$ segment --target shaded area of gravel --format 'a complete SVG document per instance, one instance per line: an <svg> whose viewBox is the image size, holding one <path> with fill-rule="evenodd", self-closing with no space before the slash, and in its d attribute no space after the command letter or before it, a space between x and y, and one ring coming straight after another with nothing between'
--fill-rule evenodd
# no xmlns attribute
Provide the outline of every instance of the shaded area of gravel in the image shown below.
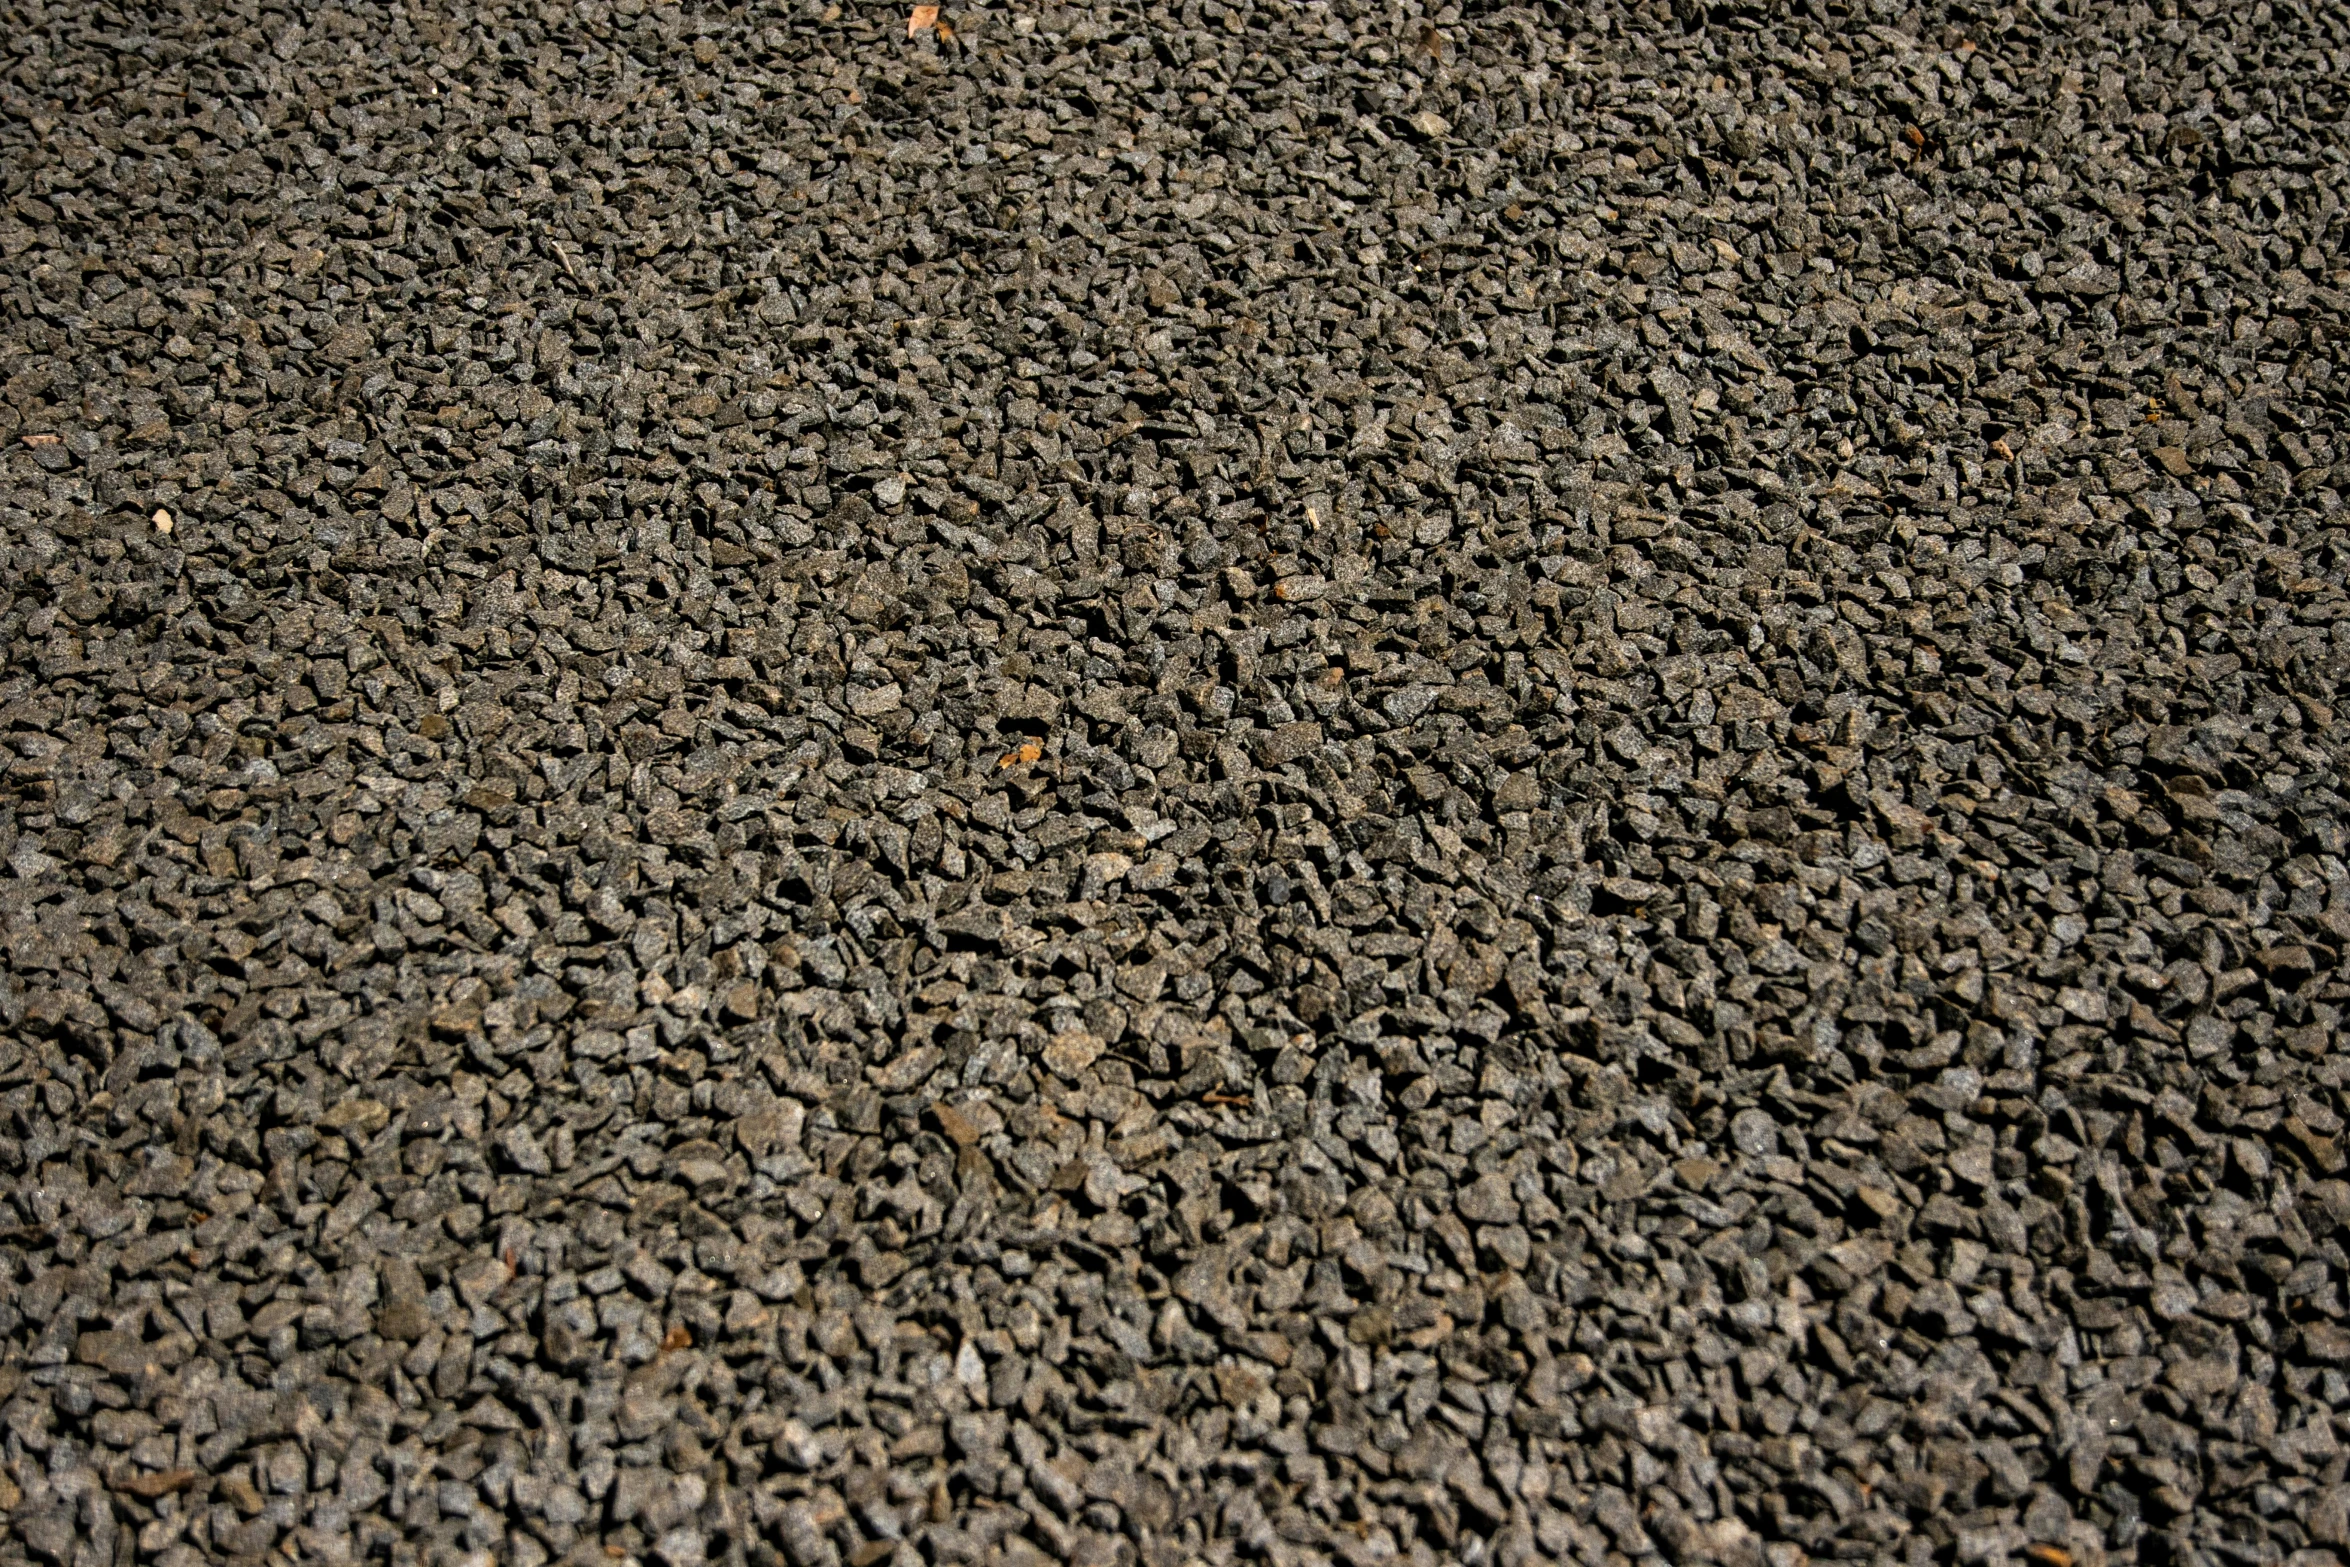
<svg viewBox="0 0 2350 1567"><path fill-rule="evenodd" d="M2350 914L2335 709L2343 666L2344 14L2305 4L1392 8L1263 0L954 11L909 40L904 7L17 5L0 35L0 1563L1148 1563L1976 1564L2335 1567L2349 1538L2341 1015Z"/></svg>

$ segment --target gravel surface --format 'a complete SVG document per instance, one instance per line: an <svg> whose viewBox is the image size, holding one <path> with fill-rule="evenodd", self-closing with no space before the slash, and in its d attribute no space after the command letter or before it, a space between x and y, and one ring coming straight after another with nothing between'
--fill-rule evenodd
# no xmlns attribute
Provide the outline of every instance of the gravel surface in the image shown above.
<svg viewBox="0 0 2350 1567"><path fill-rule="evenodd" d="M2342 510L2346 21L2325 4L1379 6L1254 0L952 10L911 34L903 5L132 6L15 0L0 38L0 1196L0 1562L779 1563L1891 1563L2335 1567L2350 1536L2343 753L2330 728L2350 642Z"/></svg>

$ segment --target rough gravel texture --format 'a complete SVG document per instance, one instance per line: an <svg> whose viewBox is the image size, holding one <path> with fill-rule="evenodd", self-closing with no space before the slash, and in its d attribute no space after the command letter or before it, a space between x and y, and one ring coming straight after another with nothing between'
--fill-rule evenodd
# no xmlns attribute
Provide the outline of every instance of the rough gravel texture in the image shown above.
<svg viewBox="0 0 2350 1567"><path fill-rule="evenodd" d="M0 15L0 1195L0 1563L757 1564L1580 1563L2336 1567L2350 1538L2343 748L2331 728L2350 642L2342 509L2346 20L2329 4L1382 7L1255 0L952 10L911 38L904 6L14 4Z"/></svg>

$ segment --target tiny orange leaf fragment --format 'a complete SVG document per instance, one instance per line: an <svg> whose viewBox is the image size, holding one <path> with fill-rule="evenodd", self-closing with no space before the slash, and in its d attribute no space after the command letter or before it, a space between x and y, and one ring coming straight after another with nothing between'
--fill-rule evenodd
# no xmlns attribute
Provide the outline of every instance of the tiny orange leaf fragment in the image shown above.
<svg viewBox="0 0 2350 1567"><path fill-rule="evenodd" d="M682 1324L672 1325L665 1335L662 1344L663 1350L678 1350L690 1347L693 1341L691 1331Z"/></svg>
<svg viewBox="0 0 2350 1567"><path fill-rule="evenodd" d="M998 761L999 768L1009 768L1016 765L1023 765L1037 761L1042 756L1042 747L1038 742L1031 740L1023 743L1015 749L1004 754Z"/></svg>
<svg viewBox="0 0 2350 1567"><path fill-rule="evenodd" d="M1428 25L1423 28L1420 39L1420 50L1431 58L1441 62L1444 51L1444 41L1441 33L1434 25Z"/></svg>
<svg viewBox="0 0 2350 1567"><path fill-rule="evenodd" d="M61 438L54 433L40 432L26 435L23 439L25 446L36 448L58 445Z"/></svg>
<svg viewBox="0 0 2350 1567"><path fill-rule="evenodd" d="M1913 124L1904 128L1903 135L1913 148L1922 148L1926 139L1920 128Z"/></svg>
<svg viewBox="0 0 2350 1567"><path fill-rule="evenodd" d="M917 5L912 7L907 26L907 37L912 38L923 32L935 29L938 25L940 7L936 5Z"/></svg>
<svg viewBox="0 0 2350 1567"><path fill-rule="evenodd" d="M2022 1552L2028 1559L2042 1567L2072 1567L2073 1557L2067 1549L2059 1545L2043 1542L2027 1546Z"/></svg>
<svg viewBox="0 0 2350 1567"><path fill-rule="evenodd" d="M1993 442L1990 449L1992 453L2004 461L2012 461L2015 454L2004 439L2000 439Z"/></svg>

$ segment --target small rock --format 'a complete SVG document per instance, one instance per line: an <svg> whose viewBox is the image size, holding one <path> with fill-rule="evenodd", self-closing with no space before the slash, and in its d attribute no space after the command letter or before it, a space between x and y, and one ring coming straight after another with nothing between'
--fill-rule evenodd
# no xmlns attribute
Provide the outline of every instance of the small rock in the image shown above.
<svg viewBox="0 0 2350 1567"><path fill-rule="evenodd" d="M1740 1153L1755 1159L1769 1158L1778 1151L1778 1126L1769 1114L1757 1108L1739 1112L1732 1120L1730 1130L1733 1143Z"/></svg>
<svg viewBox="0 0 2350 1567"><path fill-rule="evenodd" d="M500 1147L513 1167L527 1174L543 1176L552 1173L552 1164L535 1134L526 1127L516 1125L500 1135Z"/></svg>
<svg viewBox="0 0 2350 1567"><path fill-rule="evenodd" d="M414 1263L403 1257L384 1258L377 1269L381 1302L377 1316L377 1331L384 1339L398 1342L413 1342L421 1339L432 1325L424 1282Z"/></svg>
<svg viewBox="0 0 2350 1567"><path fill-rule="evenodd" d="M1519 1214L1519 1206L1507 1179L1498 1173L1491 1173L1480 1177L1461 1190L1456 1202L1461 1216L1470 1222L1482 1224L1506 1224L1515 1221Z"/></svg>

